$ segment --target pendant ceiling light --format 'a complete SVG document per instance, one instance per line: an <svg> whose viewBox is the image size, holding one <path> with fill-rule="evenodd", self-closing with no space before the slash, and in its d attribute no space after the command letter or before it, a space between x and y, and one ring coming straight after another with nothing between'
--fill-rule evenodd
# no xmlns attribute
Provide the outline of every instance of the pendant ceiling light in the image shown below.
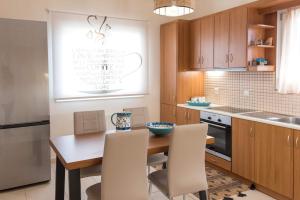
<svg viewBox="0 0 300 200"><path fill-rule="evenodd" d="M191 13L194 12L195 5L194 4L194 0L154 0L154 13L159 15L168 16L173 16L171 17L186 15Z"/></svg>

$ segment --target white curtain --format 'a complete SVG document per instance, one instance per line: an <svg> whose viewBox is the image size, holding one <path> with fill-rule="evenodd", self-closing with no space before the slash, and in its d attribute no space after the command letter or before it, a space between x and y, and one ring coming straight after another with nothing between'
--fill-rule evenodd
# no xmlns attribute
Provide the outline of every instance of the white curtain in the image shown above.
<svg viewBox="0 0 300 200"><path fill-rule="evenodd" d="M280 59L278 69L278 89L279 93L287 94L288 93L300 93L300 8L291 8L286 12L282 18L282 27L283 29L281 41L281 47L279 50Z"/></svg>
<svg viewBox="0 0 300 200"><path fill-rule="evenodd" d="M51 11L49 21L49 38L51 38L53 74L54 94L54 99L59 100L96 98L124 96L144 95L148 93L148 60L147 45L148 35L147 33L148 25L147 21L137 20L123 19L101 16L59 12Z"/></svg>

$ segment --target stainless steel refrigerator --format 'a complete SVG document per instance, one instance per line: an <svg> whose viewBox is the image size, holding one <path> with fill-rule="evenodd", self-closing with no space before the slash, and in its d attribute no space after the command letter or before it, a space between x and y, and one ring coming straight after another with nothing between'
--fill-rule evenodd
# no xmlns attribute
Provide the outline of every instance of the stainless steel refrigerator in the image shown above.
<svg viewBox="0 0 300 200"><path fill-rule="evenodd" d="M46 22L4 19L0 19L0 190L8 189L21 186L50 180L51 175L49 137L50 133L49 122L48 67L47 38L47 26Z"/></svg>

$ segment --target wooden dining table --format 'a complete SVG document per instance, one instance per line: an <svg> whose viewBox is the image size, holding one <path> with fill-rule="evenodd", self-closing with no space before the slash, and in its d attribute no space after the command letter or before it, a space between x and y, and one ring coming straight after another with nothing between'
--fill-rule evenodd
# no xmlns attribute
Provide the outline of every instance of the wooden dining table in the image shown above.
<svg viewBox="0 0 300 200"><path fill-rule="evenodd" d="M59 136L50 138L50 145L56 154L56 171L55 194L55 200L63 200L65 195L65 170L68 170L69 188L69 200L81 200L81 190L80 173L80 169L97 165L101 164L103 156L104 147L105 139L105 135L113 133L117 131L109 131L104 133L93 133L78 135L73 135ZM171 134L161 137L153 136L155 135L151 134L149 136L148 155L159 153L164 153L168 152ZM214 143L214 138L207 135L207 144L211 144ZM148 129L143 129L139 131L148 131Z"/></svg>

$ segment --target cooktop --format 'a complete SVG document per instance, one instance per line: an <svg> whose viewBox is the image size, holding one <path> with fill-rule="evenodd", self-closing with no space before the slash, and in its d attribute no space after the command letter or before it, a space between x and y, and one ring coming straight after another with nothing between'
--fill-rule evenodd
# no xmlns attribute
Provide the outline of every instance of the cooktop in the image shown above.
<svg viewBox="0 0 300 200"><path fill-rule="evenodd" d="M208 109L212 110L221 111L231 113L244 113L251 112L255 112L255 110L248 109L238 108L227 106L221 106L219 107L213 107Z"/></svg>

